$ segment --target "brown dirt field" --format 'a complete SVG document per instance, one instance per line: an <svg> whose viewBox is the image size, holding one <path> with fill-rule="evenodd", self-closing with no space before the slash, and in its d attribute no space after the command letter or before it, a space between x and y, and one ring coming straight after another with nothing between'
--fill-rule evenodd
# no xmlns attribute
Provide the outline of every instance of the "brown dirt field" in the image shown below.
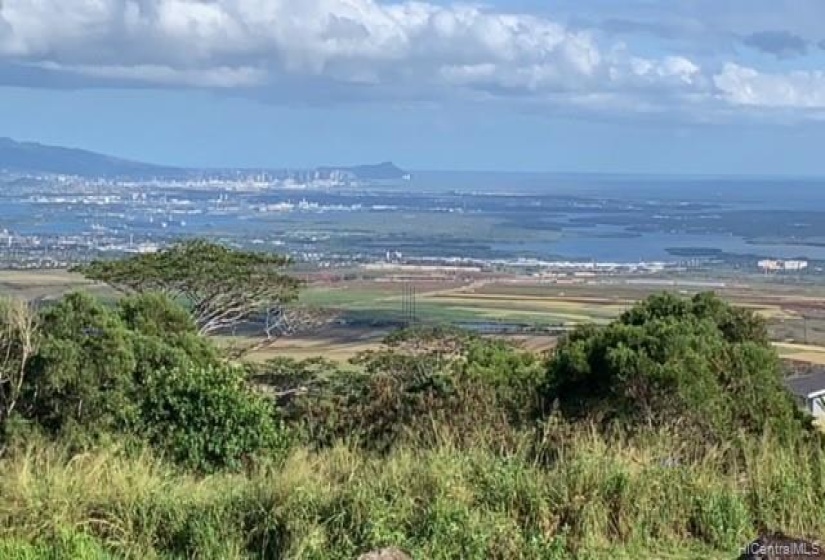
<svg viewBox="0 0 825 560"><path fill-rule="evenodd" d="M269 348L251 353L244 358L250 361L258 363L281 357L301 360L320 356L336 362L346 362L360 352L377 349L380 345L378 343L372 344L365 343L361 344L343 344L330 341L317 340L309 342L303 341L296 341L292 342L280 341Z"/></svg>
<svg viewBox="0 0 825 560"><path fill-rule="evenodd" d="M115 292L105 286L87 281L80 275L74 274L64 270L6 270L0 272L0 296L8 296L24 298L54 297L75 290L87 290L103 296L108 296Z"/></svg>
<svg viewBox="0 0 825 560"><path fill-rule="evenodd" d="M369 280L350 280L333 282L311 281L310 286L317 288L325 288L329 289L380 292L386 292L394 295L398 293L402 284L407 284L414 287L421 292L426 292L444 290L456 290L467 286L468 282L459 281L450 279L436 279L426 278L395 281L391 278L381 278Z"/></svg>
<svg viewBox="0 0 825 560"><path fill-rule="evenodd" d="M783 353L782 356L784 359L818 365L825 365L825 353L805 352L799 353Z"/></svg>
<svg viewBox="0 0 825 560"><path fill-rule="evenodd" d="M335 361L344 362L360 352L377 349L388 332L380 329L357 329L333 327L316 334L311 334L282 338L266 348L251 353L244 358L254 362L263 362L274 358L283 357L301 360L320 356ZM227 344L232 344L232 337L221 337L218 343Z"/></svg>
<svg viewBox="0 0 825 560"><path fill-rule="evenodd" d="M557 337L551 336L544 336L538 335L534 336L526 335L517 335L513 336L503 337L518 344L523 347L523 348L532 352L545 352L551 350L556 346L558 341Z"/></svg>
<svg viewBox="0 0 825 560"><path fill-rule="evenodd" d="M449 294L449 297L470 299L485 300L490 299L494 300L517 301L536 301L543 302L547 301L564 302L573 305L608 305L631 304L634 300L630 299L599 297L588 297L574 296L568 297L561 294L557 295L518 295L503 293L480 292L474 291L456 291Z"/></svg>
<svg viewBox="0 0 825 560"><path fill-rule="evenodd" d="M66 270L44 270L40 271L36 270L29 271L25 270L18 271L14 270L7 270L5 271L0 271L0 283L18 285L42 285L65 284L90 283L79 274L71 273Z"/></svg>
<svg viewBox="0 0 825 560"><path fill-rule="evenodd" d="M820 365L825 365L825 347L821 346L810 345L790 343L774 343L775 346L783 358L792 360Z"/></svg>

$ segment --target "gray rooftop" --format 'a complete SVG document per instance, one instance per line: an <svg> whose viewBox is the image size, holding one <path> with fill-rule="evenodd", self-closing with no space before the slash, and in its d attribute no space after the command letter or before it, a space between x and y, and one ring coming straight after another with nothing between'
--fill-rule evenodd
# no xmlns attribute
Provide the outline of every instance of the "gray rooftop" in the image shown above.
<svg viewBox="0 0 825 560"><path fill-rule="evenodd" d="M825 368L810 374L790 377L785 379L785 383L788 389L797 396L806 397L814 393L825 391Z"/></svg>

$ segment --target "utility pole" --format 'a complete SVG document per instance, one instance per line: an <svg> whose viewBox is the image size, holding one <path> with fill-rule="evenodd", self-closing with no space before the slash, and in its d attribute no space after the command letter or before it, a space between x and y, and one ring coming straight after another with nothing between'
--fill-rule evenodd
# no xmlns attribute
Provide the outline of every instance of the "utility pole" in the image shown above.
<svg viewBox="0 0 825 560"><path fill-rule="evenodd" d="M807 315L803 315L804 337L804 342L806 345L809 344L808 331L808 319Z"/></svg>

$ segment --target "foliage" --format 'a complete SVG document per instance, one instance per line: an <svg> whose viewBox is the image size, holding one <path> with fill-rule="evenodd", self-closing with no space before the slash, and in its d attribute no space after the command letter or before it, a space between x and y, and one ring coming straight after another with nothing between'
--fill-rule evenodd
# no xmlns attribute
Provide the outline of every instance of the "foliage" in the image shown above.
<svg viewBox="0 0 825 560"><path fill-rule="evenodd" d="M116 314L99 301L86 294L74 293L44 311L41 318L42 342L38 353L31 361L25 385L26 393L26 408L24 415L33 418L48 430L54 433L79 429L90 434L122 429L135 421L135 381L133 373L137 365L131 342L130 333Z"/></svg>
<svg viewBox="0 0 825 560"><path fill-rule="evenodd" d="M58 535L34 544L28 543L21 539L9 540L0 540L0 558L7 560L57 560L61 559L84 560L115 560L115 556L107 552L100 542L85 534L65 529Z"/></svg>
<svg viewBox="0 0 825 560"><path fill-rule="evenodd" d="M24 388L29 361L37 352L40 338L39 327L35 311L29 303L18 299L7 298L0 301L0 428L14 412Z"/></svg>
<svg viewBox="0 0 825 560"><path fill-rule="evenodd" d="M117 311L125 327L132 332L131 342L136 361L134 373L135 378L139 383L148 375L156 370L195 367L207 367L220 361L219 351L207 339L197 334L195 326L186 310L163 294L149 293L123 298L118 302Z"/></svg>
<svg viewBox="0 0 825 560"><path fill-rule="evenodd" d="M395 545L416 558L525 559L571 560L575 558L733 558L761 524L796 535L825 535L825 457L805 446L788 445L768 435L743 441L737 453L721 453L718 447L658 430L632 438L601 435L588 425L550 426L563 459L542 467L534 463L530 446L516 445L503 452L476 445L458 447L448 440L430 449L401 447L380 458L342 445L316 453L298 448L279 468L256 468L241 476L224 472L205 478L171 468L150 454L126 455L115 450L96 450L69 460L59 447L33 447L0 460L0 551L26 554L23 558L103 558L100 549L117 558L207 558L246 559L314 558L349 560L368 550ZM664 461L686 445L689 450L679 464Z"/></svg>
<svg viewBox="0 0 825 560"><path fill-rule="evenodd" d="M126 327L147 336L164 337L196 333L197 330L192 318L182 306L178 305L166 295L154 291L122 298L117 303L118 312Z"/></svg>
<svg viewBox="0 0 825 560"><path fill-rule="evenodd" d="M88 278L105 283L127 293L161 292L175 299L182 298L191 308L199 334L212 334L257 321L264 315L269 319L282 316L283 306L297 298L300 282L282 272L290 259L277 255L236 250L200 239L183 242L156 253L142 254L116 261L96 261L77 269Z"/></svg>
<svg viewBox="0 0 825 560"><path fill-rule="evenodd" d="M384 348L362 353L351 361L356 370L333 368L313 375L305 364L281 362L277 364L278 375L271 375L267 378L277 385L276 394L284 394L292 389L293 397L284 403L286 418L303 432L306 442L316 446L329 446L342 439L356 442L364 448L384 453L405 441L414 440L419 445L429 445L440 436L432 431L436 423L461 437L476 431L481 424L487 429L497 427L506 439L510 427L529 424L538 408L537 389L543 378L543 365L540 358L504 342L484 339L464 331L420 328L397 332L386 340ZM304 391L294 391L296 378Z"/></svg>
<svg viewBox="0 0 825 560"><path fill-rule="evenodd" d="M757 433L768 427L785 434L794 434L803 427L801 415L783 385L777 355L768 343L764 323L751 312L731 307L711 294L700 294L689 300L666 294L652 297L623 314L618 320L603 328L587 326L578 329L562 341L550 363L545 393L547 400L556 399L566 412L576 415L592 414L596 411L629 425L652 422L679 425L684 429L722 441L741 430Z"/></svg>
<svg viewBox="0 0 825 560"><path fill-rule="evenodd" d="M298 397L285 409L289 420L301 428L308 442L319 447L330 446L341 440L352 441L369 450L387 452L406 437L414 434L421 437L436 416L447 416L455 407L457 395L455 385L449 377L438 372L429 372L417 377L394 376L390 373L369 374L341 371L331 376L319 389Z"/></svg>
<svg viewBox="0 0 825 560"><path fill-rule="evenodd" d="M141 418L142 428L149 442L166 452L177 462L200 471L210 471L217 468L239 468L244 461L263 451L287 445L282 430L278 429L271 402L247 388L242 368L225 365L220 367L159 370L150 374L146 381L141 403Z"/></svg>
<svg viewBox="0 0 825 560"><path fill-rule="evenodd" d="M784 389L763 323L750 312L732 308L709 293L686 299L662 294L639 304L606 327L584 326L565 339L548 362L509 343L452 329L420 328L393 333L380 350L362 354L345 367L320 359L297 362L279 358L261 366L226 364L182 308L166 296L147 292L108 306L86 295L73 293L29 322L5 323L35 326L30 359L21 360L20 331L6 328L11 365L26 364L12 430L34 428L0 459L0 555L27 558L67 556L81 557L352 558L368 550L394 545L425 558L600 558L620 551L619 557L680 557L690 558L713 552L730 556L762 526L804 535L825 531L825 450L808 439L803 418ZM78 456L70 436L79 433L99 442L126 439L128 453L100 443ZM535 425L541 398L558 401L567 417L556 414ZM608 431L586 419L595 412L613 420ZM244 475L218 472L244 467Z"/></svg>
<svg viewBox="0 0 825 560"><path fill-rule="evenodd" d="M531 352L523 350L505 341L476 339L467 345L463 359L457 363L457 368L467 385L487 387L495 398L495 406L505 412L513 424L522 426L531 422L540 409L539 389L545 378L545 364L541 357Z"/></svg>
<svg viewBox="0 0 825 560"><path fill-rule="evenodd" d="M242 457L274 446L279 433L270 405L248 389L242 372L222 366L218 352L208 340L196 334L184 311L172 301L157 295L137 295L110 307L87 295L71 294L43 313L41 318L42 342L26 377L23 416L57 437L68 438L82 446L116 435L148 441L162 449L173 459L200 469L238 467ZM17 429L26 429L22 423L16 422Z"/></svg>
<svg viewBox="0 0 825 560"><path fill-rule="evenodd" d="M454 357L462 353L470 341L477 340L478 337L467 331L456 327L437 325L435 326L417 326L397 330L385 337L383 343L387 348L407 355L436 354L443 355L447 357Z"/></svg>

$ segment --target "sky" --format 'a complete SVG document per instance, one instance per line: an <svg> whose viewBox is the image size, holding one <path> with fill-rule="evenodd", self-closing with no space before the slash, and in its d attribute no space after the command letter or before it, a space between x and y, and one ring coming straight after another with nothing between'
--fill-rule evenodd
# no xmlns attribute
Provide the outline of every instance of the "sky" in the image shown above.
<svg viewBox="0 0 825 560"><path fill-rule="evenodd" d="M825 175L825 2L818 0L492 0L487 2L343 0L0 0L0 136L82 148L155 163L218 167L302 167L393 161L404 168L615 173Z"/></svg>

